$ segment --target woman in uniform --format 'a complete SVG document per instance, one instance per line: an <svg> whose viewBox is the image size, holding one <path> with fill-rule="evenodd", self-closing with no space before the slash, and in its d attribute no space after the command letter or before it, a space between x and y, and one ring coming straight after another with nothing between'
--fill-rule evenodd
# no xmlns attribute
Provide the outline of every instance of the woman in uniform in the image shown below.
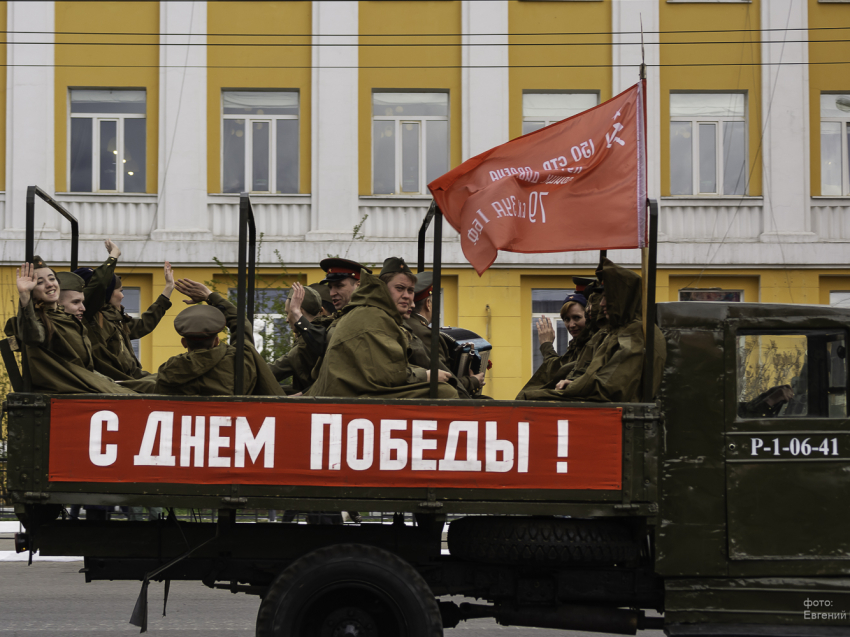
<svg viewBox="0 0 850 637"><path fill-rule="evenodd" d="M130 317L124 310L122 303L124 297L121 279L113 273L121 252L113 242L107 241L106 246L110 253L108 260L96 269L82 268L74 271L88 283L84 291L86 308L84 318L93 347L96 370L116 381L129 381L150 376L149 372L144 371L132 348L132 340L138 339L152 332L171 306L170 296L174 288L174 279L170 263L164 263L165 288L162 293L139 318Z"/></svg>
<svg viewBox="0 0 850 637"><path fill-rule="evenodd" d="M128 389L120 386L94 370L92 348L84 326L80 320L66 312L58 302L60 287L54 271L48 267L40 257L36 256L31 263L23 263L16 273L16 281L20 302L18 316L8 321L5 330L7 335L16 336L20 347L24 350L34 391L45 393L135 393Z"/></svg>

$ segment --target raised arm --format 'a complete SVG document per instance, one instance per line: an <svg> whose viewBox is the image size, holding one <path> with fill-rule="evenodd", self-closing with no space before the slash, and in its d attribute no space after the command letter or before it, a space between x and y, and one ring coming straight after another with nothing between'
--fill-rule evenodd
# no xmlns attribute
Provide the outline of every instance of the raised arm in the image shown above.
<svg viewBox="0 0 850 637"><path fill-rule="evenodd" d="M133 319L130 324L130 339L138 339L152 332L157 326L167 311L172 305L170 298L171 294L175 287L175 283L171 266L169 262L165 262L164 267L164 272L166 284L162 294L153 303L138 319Z"/></svg>
<svg viewBox="0 0 850 637"><path fill-rule="evenodd" d="M121 251L115 243L108 239L103 242L108 252L108 257L104 263L95 268L83 291L86 310L84 315L87 319L98 313L109 300L106 296L106 290L112 280Z"/></svg>
<svg viewBox="0 0 850 637"><path fill-rule="evenodd" d="M231 344L235 344L237 320L237 307L218 292L213 292L203 284L189 279L180 279L175 282L176 290L189 297L189 301L184 299L184 303L190 305L206 301L210 305L217 307L224 314L227 326L231 333ZM246 319L245 324L245 341L253 344L253 329L250 323Z"/></svg>

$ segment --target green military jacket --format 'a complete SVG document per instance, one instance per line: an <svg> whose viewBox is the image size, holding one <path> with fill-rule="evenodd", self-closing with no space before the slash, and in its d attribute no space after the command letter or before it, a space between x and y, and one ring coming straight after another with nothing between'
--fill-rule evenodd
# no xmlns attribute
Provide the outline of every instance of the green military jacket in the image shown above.
<svg viewBox="0 0 850 637"><path fill-rule="evenodd" d="M639 402L645 343L641 318L642 308L642 293L640 276L605 259L603 267L603 277L608 308L608 330L595 347L591 361L586 370L562 390L542 389L521 392L520 397L531 400L571 400L617 402ZM653 394L657 392L666 355L666 344L663 336L657 326L653 326L656 331L654 356L655 386Z"/></svg>
<svg viewBox="0 0 850 637"><path fill-rule="evenodd" d="M218 293L212 293L207 302L223 312L231 335L231 344L222 343L212 349L188 351L173 357L161 365L158 371L154 393L172 395L234 395L235 369L237 312L235 306ZM243 395L285 395L268 365L253 346L252 330L250 324L245 325L244 362L244 378Z"/></svg>
<svg viewBox="0 0 850 637"><path fill-rule="evenodd" d="M578 336L570 341L567 350L563 355L559 356L552 342L541 343L540 350L544 358L543 362L523 388L516 399L522 400L524 393L540 389L553 389L560 380L568 379L572 380L583 374L587 369L592 359L596 347L603 339L608 330L599 305L602 294L593 294L590 300L591 310L585 326Z"/></svg>
<svg viewBox="0 0 850 637"><path fill-rule="evenodd" d="M142 337L152 332L172 305L167 297L160 295L152 305L138 318L134 318L110 305L104 306L101 311L87 321L88 332L93 346L96 370L115 380L139 379L150 374L143 369L133 350L131 341Z"/></svg>
<svg viewBox="0 0 850 637"><path fill-rule="evenodd" d="M277 359L271 366L271 370L277 381L281 382L291 377L291 392L284 388L287 393L305 392L313 384L312 371L318 359L307 345L305 338L300 335L296 335L292 348L283 356Z"/></svg>
<svg viewBox="0 0 850 637"><path fill-rule="evenodd" d="M329 339L326 353L313 386L305 394L309 396L398 398L428 398L430 383L418 380L420 373L408 363L409 337L402 328L403 320L394 303L385 284L378 278L365 272L361 273L361 284L352 296L350 303L342 310L343 314L334 327ZM457 391L448 384L439 383L439 398L458 398Z"/></svg>
<svg viewBox="0 0 850 637"><path fill-rule="evenodd" d="M9 319L5 327L6 336L16 336L20 346L25 349L34 391L44 393L70 394L77 393L96 393L125 394L134 392L117 384L94 370L92 346L87 336L85 327L77 318L65 313L62 306L46 310L46 315L52 324L54 331L52 337L48 340L47 329L36 314L33 300L24 308L19 307L18 317Z"/></svg>
<svg viewBox="0 0 850 637"><path fill-rule="evenodd" d="M408 359L411 364L422 370L420 382L425 381L426 377L424 371L431 368L431 328L424 317L414 312L410 318L404 319L405 326L411 333ZM452 374L452 385L457 389L460 398L469 398L481 388L477 378L470 376L459 380L448 366L449 356L448 344L440 333L439 369Z"/></svg>

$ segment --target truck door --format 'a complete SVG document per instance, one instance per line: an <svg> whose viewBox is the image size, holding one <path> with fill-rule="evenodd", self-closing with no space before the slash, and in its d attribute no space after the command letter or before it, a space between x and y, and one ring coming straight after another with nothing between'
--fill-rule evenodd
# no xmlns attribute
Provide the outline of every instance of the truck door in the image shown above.
<svg viewBox="0 0 850 637"><path fill-rule="evenodd" d="M842 326L820 329L732 329L727 333L726 458L728 547L730 560L823 560L850 559L850 540L847 498L850 493L850 426L847 409L847 330Z"/></svg>

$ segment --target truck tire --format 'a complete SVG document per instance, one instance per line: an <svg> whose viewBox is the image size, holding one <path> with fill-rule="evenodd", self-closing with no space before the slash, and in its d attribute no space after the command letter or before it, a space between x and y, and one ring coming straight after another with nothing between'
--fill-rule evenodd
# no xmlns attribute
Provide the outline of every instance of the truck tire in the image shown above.
<svg viewBox="0 0 850 637"><path fill-rule="evenodd" d="M452 556L473 561L494 564L582 564L611 565L637 559L638 547L626 526L613 521L541 517L482 517L461 518L449 524L448 547Z"/></svg>
<svg viewBox="0 0 850 637"><path fill-rule="evenodd" d="M376 547L354 544L340 544L319 549L300 558L283 571L271 585L259 608L256 632L257 637L341 637L351 635L362 637L442 637L443 633L440 611L434 595L421 575L409 564L396 555Z"/></svg>

